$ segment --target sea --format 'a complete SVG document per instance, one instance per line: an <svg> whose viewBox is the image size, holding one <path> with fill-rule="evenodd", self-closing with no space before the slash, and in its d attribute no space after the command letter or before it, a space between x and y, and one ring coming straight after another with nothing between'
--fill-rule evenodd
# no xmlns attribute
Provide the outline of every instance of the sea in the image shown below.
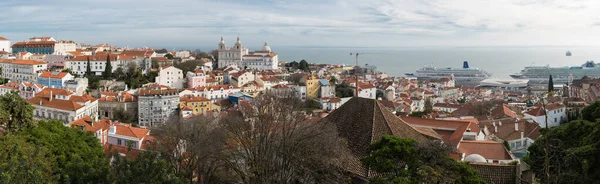
<svg viewBox="0 0 600 184"><path fill-rule="evenodd" d="M392 76L404 76L405 73L414 73L416 70L425 66L434 66L438 68L442 68L451 67L458 68L462 67L464 61L468 61L471 68L480 68L493 74L493 78L504 79L510 79L509 74L520 72L525 66L544 66L548 65L553 67L572 66L579 66L588 61L593 61L600 62L600 47L579 47L553 46L551 47L413 47L391 48L351 48L329 47L290 47L274 48L274 51L278 53L280 61L299 61L304 59L310 63L343 64L348 65L355 65L355 57L349 54L359 52L359 65L372 65L376 66L378 70L386 73ZM571 52L573 56L566 56L567 51Z"/></svg>

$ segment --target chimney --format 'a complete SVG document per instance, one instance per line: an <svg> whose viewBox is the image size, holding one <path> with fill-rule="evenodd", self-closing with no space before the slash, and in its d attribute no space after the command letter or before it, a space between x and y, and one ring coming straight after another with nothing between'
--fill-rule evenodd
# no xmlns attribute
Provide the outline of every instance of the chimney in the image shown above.
<svg viewBox="0 0 600 184"><path fill-rule="evenodd" d="M493 126L496 127L496 122L493 122Z"/></svg>
<svg viewBox="0 0 600 184"><path fill-rule="evenodd" d="M519 123L517 119L515 122L515 131L519 131Z"/></svg>
<svg viewBox="0 0 600 184"><path fill-rule="evenodd" d="M50 101L52 101L53 97L53 93L51 89L50 92L49 102Z"/></svg>
<svg viewBox="0 0 600 184"><path fill-rule="evenodd" d="M499 123L499 126L502 126L502 121L497 122Z"/></svg>
<svg viewBox="0 0 600 184"><path fill-rule="evenodd" d="M525 144L524 140L525 142L524 137L524 132L521 132L521 145L525 147L525 146L524 142Z"/></svg>
<svg viewBox="0 0 600 184"><path fill-rule="evenodd" d="M116 134L116 126L113 124L112 123L109 129L109 134Z"/></svg>

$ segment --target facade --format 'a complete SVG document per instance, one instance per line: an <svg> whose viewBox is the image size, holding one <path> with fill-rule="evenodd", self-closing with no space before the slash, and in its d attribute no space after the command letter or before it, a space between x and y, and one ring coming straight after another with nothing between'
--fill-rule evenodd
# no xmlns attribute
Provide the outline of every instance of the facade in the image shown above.
<svg viewBox="0 0 600 184"><path fill-rule="evenodd" d="M66 55L72 52L76 51L76 49L77 47L75 42L73 41L65 41L61 40L56 42L54 48L54 53L51 54L62 55Z"/></svg>
<svg viewBox="0 0 600 184"><path fill-rule="evenodd" d="M320 93L319 97L324 98L331 98L335 97L335 86L330 84L328 80L326 79L321 79L319 80L320 84Z"/></svg>
<svg viewBox="0 0 600 184"><path fill-rule="evenodd" d="M138 116L138 98L135 96L126 92L118 92L120 93L112 92L104 92L101 94L101 98L99 98L99 112L100 117L102 117L110 119L115 120L115 112L126 112L132 115Z"/></svg>
<svg viewBox="0 0 600 184"><path fill-rule="evenodd" d="M243 68L265 70L273 70L278 69L279 63L277 53L271 51L271 49L266 42L262 50L261 51L249 52L247 47L244 48L238 36L236 44L232 47L227 47L222 36L221 41L218 46L218 68L224 68L228 66L238 66Z"/></svg>
<svg viewBox="0 0 600 184"><path fill-rule="evenodd" d="M73 92L75 92L76 95L81 95L85 94L86 91L88 86L88 79L86 78L73 78L75 79L65 81L64 84L63 88Z"/></svg>
<svg viewBox="0 0 600 184"><path fill-rule="evenodd" d="M213 103L217 101L218 100L225 99L230 95L241 91L241 88L230 85L218 85L214 86L209 86L193 88L189 88L184 90L180 93L179 92L180 97L182 97L186 95L191 95L199 97L204 97L210 99Z"/></svg>
<svg viewBox="0 0 600 184"><path fill-rule="evenodd" d="M331 111L338 109L341 105L341 99L336 97L328 98L330 97L326 97L324 98L320 98L319 101L321 103L322 107L323 110L328 112Z"/></svg>
<svg viewBox="0 0 600 184"><path fill-rule="evenodd" d="M210 99L203 97L188 95L186 95L180 98L180 108L182 109L187 108L191 110L193 115L207 115L211 112L219 112L221 107L212 103Z"/></svg>
<svg viewBox="0 0 600 184"><path fill-rule="evenodd" d="M65 82L69 80L73 80L74 78L72 75L66 72L53 72L45 71L39 75L37 79L37 83L41 85L48 86L52 88L62 88L65 86Z"/></svg>
<svg viewBox="0 0 600 184"><path fill-rule="evenodd" d="M179 69L172 66L166 66L168 67L164 67L160 68L159 75L154 79L157 84L166 86L169 88L182 89L183 87L184 80L183 78L183 74L182 70Z"/></svg>
<svg viewBox="0 0 600 184"><path fill-rule="evenodd" d="M97 121L98 107L98 100L88 95L76 96L71 92L63 89L51 88L46 88L27 101L35 107L34 116L37 119L50 119L63 121L66 124L75 120L88 116Z"/></svg>
<svg viewBox="0 0 600 184"><path fill-rule="evenodd" d="M87 62L89 58L91 68L91 72L95 75L100 77L105 70L108 55L93 55L91 56L77 56L68 61L64 62L64 68L69 68L74 73L80 75L84 75L87 70ZM112 70L113 73L117 69L118 61L118 55L110 55L110 58Z"/></svg>
<svg viewBox="0 0 600 184"><path fill-rule="evenodd" d="M0 67L3 71L0 77L10 79L8 80L19 82L25 81L30 82L37 82L37 78L40 73L47 69L47 65L45 62L30 60L0 60Z"/></svg>
<svg viewBox="0 0 600 184"><path fill-rule="evenodd" d="M34 37L27 40L29 41L17 42L12 45L12 50L13 54L16 54L22 52L29 52L35 54L53 54L55 51L56 41L54 38L50 37Z"/></svg>
<svg viewBox="0 0 600 184"><path fill-rule="evenodd" d="M140 125L147 127L153 127L157 126L162 125L166 122L169 117L177 114L179 105L179 95L178 90L174 89L160 90L140 90L138 98L138 110L139 114L138 119Z"/></svg>
<svg viewBox="0 0 600 184"><path fill-rule="evenodd" d="M524 117L527 118L534 120L540 127L545 128L546 128L546 118L545 113L547 112L548 117L547 118L548 122L547 123L549 127L559 126L564 120L565 122L567 118L566 113L566 107L561 104L554 103L550 104L548 104L545 108L541 105L536 105L535 107L524 113Z"/></svg>
<svg viewBox="0 0 600 184"><path fill-rule="evenodd" d="M313 75L308 75L310 76L306 76L301 79L300 82L301 83L306 85L306 90L307 94L306 97L310 99L315 99L319 97L320 93L319 94L321 86L320 80L317 76Z"/></svg>
<svg viewBox="0 0 600 184"><path fill-rule="evenodd" d="M373 99L376 99L376 87L372 84L367 84L359 82L359 90L358 97ZM352 84L354 88L352 88L353 90L353 94L356 94L356 89L355 84L354 83Z"/></svg>
<svg viewBox="0 0 600 184"><path fill-rule="evenodd" d="M239 72L230 74L231 78L231 83L232 85L240 87L250 82L255 81L256 75L249 71L241 71Z"/></svg>
<svg viewBox="0 0 600 184"><path fill-rule="evenodd" d="M119 146L124 147L130 147L137 150L145 150L145 145L148 145L147 142L150 136L150 130L143 128L133 127L129 124L113 122L110 126L108 131L108 135L107 144Z"/></svg>
<svg viewBox="0 0 600 184"><path fill-rule="evenodd" d="M43 61L47 63L49 69L54 68L64 68L64 63L66 59L67 56L61 55L46 55Z"/></svg>
<svg viewBox="0 0 600 184"><path fill-rule="evenodd" d="M11 41L6 38L5 38L1 36L0 37L0 51L11 53L12 52L11 49Z"/></svg>
<svg viewBox="0 0 600 184"><path fill-rule="evenodd" d="M186 75L187 80L187 84L188 88L190 88L203 87L207 85L206 82L206 75L204 71L200 69L196 69L195 71L189 71Z"/></svg>

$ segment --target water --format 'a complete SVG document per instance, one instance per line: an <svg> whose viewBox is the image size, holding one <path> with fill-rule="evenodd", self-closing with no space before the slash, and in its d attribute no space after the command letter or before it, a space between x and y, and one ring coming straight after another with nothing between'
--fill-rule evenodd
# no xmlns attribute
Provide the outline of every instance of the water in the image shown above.
<svg viewBox="0 0 600 184"><path fill-rule="evenodd" d="M279 53L279 57L280 61L298 61L304 59L311 63L343 64L354 65L355 61L355 57L348 54L351 52L359 52L366 53L359 56L359 65L367 64L377 66L378 70L385 72L389 75L396 76L402 76L406 73L413 73L418 69L426 65L432 65L439 68L446 67L462 67L463 61L469 61L470 68L479 68L492 73L494 78L508 79L510 74L519 72L526 66L535 65L537 66L548 65L556 67L582 65L585 61L592 60L600 63L600 47L471 47L435 48L431 47L427 48L327 48L293 47L288 47L284 48L274 48L274 51ZM565 56L567 50L571 51L573 55L569 57Z"/></svg>

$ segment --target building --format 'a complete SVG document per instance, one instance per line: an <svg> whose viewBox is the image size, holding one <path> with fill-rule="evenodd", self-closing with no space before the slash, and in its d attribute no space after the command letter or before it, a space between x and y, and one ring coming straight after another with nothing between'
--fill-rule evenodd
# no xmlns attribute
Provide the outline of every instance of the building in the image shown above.
<svg viewBox="0 0 600 184"><path fill-rule="evenodd" d="M90 56L76 56L69 60L64 62L64 69L70 69L75 74L81 75L85 75L87 71L87 61L90 60L90 67L92 73L97 76L101 76L104 72L106 67L107 60L110 56L111 68L112 66L112 72L115 72L118 67L119 61L119 55L92 55Z"/></svg>
<svg viewBox="0 0 600 184"><path fill-rule="evenodd" d="M19 96L27 100L31 99L32 98L38 93L42 91L47 86L43 86L38 84L27 82L10 82L8 83L0 86L0 95L3 95L10 92L15 91L19 94Z"/></svg>
<svg viewBox="0 0 600 184"><path fill-rule="evenodd" d="M169 117L177 114L179 105L179 93L177 89L172 89L162 90L152 89L150 90L139 90L138 101L138 114L139 112L138 120L140 125L147 127L153 127L157 126L162 125L166 122Z"/></svg>
<svg viewBox="0 0 600 184"><path fill-rule="evenodd" d="M241 88L230 85L218 85L214 86L209 86L193 88L189 88L184 90L180 93L179 92L180 97L182 97L186 95L191 95L200 97L204 97L209 99L214 102L213 103L219 100L223 99L227 99L228 96L237 92L241 92Z"/></svg>
<svg viewBox="0 0 600 184"><path fill-rule="evenodd" d="M54 38L50 37L32 37L34 38L30 38L28 41L16 42L16 43L12 45L12 50L13 54L16 54L22 52L29 52L35 54L51 54L55 53L56 40Z"/></svg>
<svg viewBox="0 0 600 184"><path fill-rule="evenodd" d="M11 53L12 52L11 49L11 41L8 39L4 37L0 36L0 51Z"/></svg>
<svg viewBox="0 0 600 184"><path fill-rule="evenodd" d="M527 150L539 136L542 136L540 131L541 127L531 119L521 119L513 118L507 117L509 118L496 119L480 121L479 125L482 130L487 137L492 140L499 140L506 141L510 147L510 151L517 157L520 158L526 154Z"/></svg>
<svg viewBox="0 0 600 184"><path fill-rule="evenodd" d="M72 52L76 51L77 46L75 42L73 41L72 41L61 40L56 42L54 48L54 52L51 54L60 55L66 55Z"/></svg>
<svg viewBox="0 0 600 184"><path fill-rule="evenodd" d="M566 108L564 105L556 103L551 103L551 104L546 105L545 109L540 103L524 113L524 117L534 120L540 127L545 128L547 123L549 127L559 126L563 122L567 120L566 112ZM546 111L547 113L547 119L548 121L546 122Z"/></svg>
<svg viewBox="0 0 600 184"><path fill-rule="evenodd" d="M305 85L306 87L306 97L310 99L314 99L318 98L320 94L320 90L321 86L320 79L315 75L306 75L308 76L304 76L300 81L301 85Z"/></svg>
<svg viewBox="0 0 600 184"><path fill-rule="evenodd" d="M321 79L319 80L320 86L320 92L319 97L324 98L331 98L335 97L336 92L335 90L335 86L330 84L330 82L326 79Z"/></svg>
<svg viewBox="0 0 600 184"><path fill-rule="evenodd" d="M241 71L239 72L230 74L231 78L231 83L232 85L240 87L250 82L255 81L256 75L252 74L254 73L250 71Z"/></svg>
<svg viewBox="0 0 600 184"><path fill-rule="evenodd" d="M88 86L88 79L86 78L73 78L75 79L65 81L64 84L63 88L73 92L75 92L76 95L81 95L85 94L86 91Z"/></svg>
<svg viewBox="0 0 600 184"><path fill-rule="evenodd" d="M65 82L74 79L74 77L70 74L66 72L55 72L45 71L38 76L37 83L41 85L47 86L53 88L62 88L65 86Z"/></svg>
<svg viewBox="0 0 600 184"><path fill-rule="evenodd" d="M58 55L46 55L43 61L47 63L47 67L50 69L60 69L64 68L64 62L66 61L67 57L71 57L70 56Z"/></svg>
<svg viewBox="0 0 600 184"><path fill-rule="evenodd" d="M187 107L191 110L193 115L207 115L211 112L219 112L221 107L217 105L213 104L211 100L207 98L199 96L187 95L186 95L180 98L180 108L183 109Z"/></svg>
<svg viewBox="0 0 600 184"><path fill-rule="evenodd" d="M179 69L172 66L169 66L165 67L161 67L159 73L159 75L154 79L157 84L166 86L169 88L182 89L183 87L184 80L183 78L183 74L182 70Z"/></svg>
<svg viewBox="0 0 600 184"><path fill-rule="evenodd" d="M324 111L332 111L338 109L341 105L341 99L336 97L323 97L325 98L320 98L319 101L321 104Z"/></svg>
<svg viewBox="0 0 600 184"><path fill-rule="evenodd" d="M221 40L218 46L218 68L224 68L228 66L237 66L250 69L267 70L274 70L278 69L279 63L277 53L271 51L271 49L266 42L262 50L261 51L249 52L247 47L243 47L239 37L233 47L227 47L222 36Z"/></svg>
<svg viewBox="0 0 600 184"><path fill-rule="evenodd" d="M0 77L10 79L8 80L19 82L27 81L28 82L37 82L37 78L40 73L47 69L47 64L41 61L27 60L17 60L3 59L5 60L0 59L0 67L2 70Z"/></svg>
<svg viewBox="0 0 600 184"><path fill-rule="evenodd" d="M115 114L118 112L122 112L128 115L137 116L138 114L138 97L132 94L125 92L102 92L99 101L99 113L100 117L116 120Z"/></svg>
<svg viewBox="0 0 600 184"><path fill-rule="evenodd" d="M368 84L360 82L358 83L359 87L358 97L373 99L376 99L376 92L377 88L372 84ZM356 84L354 83L350 84L352 85L353 94L356 94Z"/></svg>
<svg viewBox="0 0 600 184"><path fill-rule="evenodd" d="M190 88L203 87L207 85L206 82L206 78L207 80L206 74L204 71L200 69L195 69L197 70L187 72L186 76L187 80L187 84L188 88Z"/></svg>
<svg viewBox="0 0 600 184"><path fill-rule="evenodd" d="M98 100L88 95L78 96L71 92L63 89L51 88L46 88L27 101L35 107L34 116L37 119L51 119L63 121L66 124L75 120L88 116L97 121L98 107Z"/></svg>
<svg viewBox="0 0 600 184"><path fill-rule="evenodd" d="M129 124L114 122L113 121L109 128L108 133L108 138L106 143L110 145L118 146L123 147L130 147L136 150L145 150L147 145L148 145L152 139L150 136L150 129L134 127Z"/></svg>

